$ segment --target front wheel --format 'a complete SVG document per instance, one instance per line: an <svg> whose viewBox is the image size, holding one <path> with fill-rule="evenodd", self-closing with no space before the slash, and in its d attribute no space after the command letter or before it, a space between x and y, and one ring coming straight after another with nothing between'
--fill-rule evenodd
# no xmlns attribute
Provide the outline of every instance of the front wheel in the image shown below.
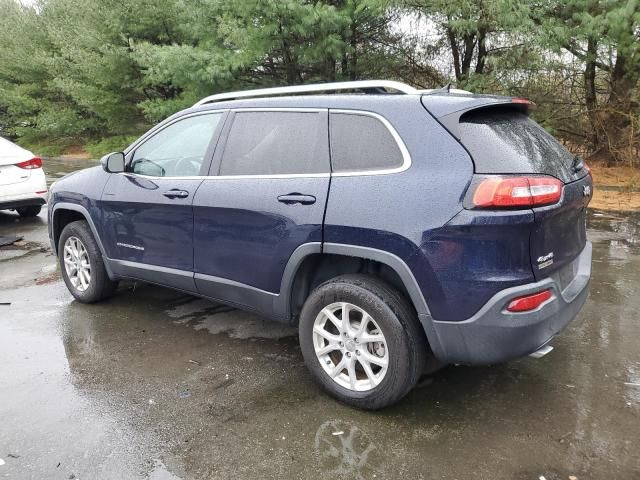
<svg viewBox="0 0 640 480"><path fill-rule="evenodd" d="M373 277L357 274L337 277L317 287L306 300L300 316L299 335L302 352L307 366L320 385L331 395L339 400L356 407L373 410L388 406L400 400L415 386L424 368L429 350L424 333L418 322L416 312L401 294L385 283Z"/></svg>
<svg viewBox="0 0 640 480"><path fill-rule="evenodd" d="M109 279L99 247L86 221L74 221L65 226L60 236L58 247L58 257L63 278L70 293L79 301L83 303L92 303L107 298L113 294L117 287L117 283Z"/></svg>

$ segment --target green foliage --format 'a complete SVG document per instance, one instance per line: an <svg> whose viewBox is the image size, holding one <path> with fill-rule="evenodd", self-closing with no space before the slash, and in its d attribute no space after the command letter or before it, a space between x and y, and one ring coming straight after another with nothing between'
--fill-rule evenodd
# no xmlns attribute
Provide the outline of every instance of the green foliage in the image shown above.
<svg viewBox="0 0 640 480"><path fill-rule="evenodd" d="M108 153L119 151L122 151L137 139L138 135L124 135L122 136L116 136L103 138L102 140L96 141L92 141L86 144L85 147L86 152L90 154L92 158L99 158Z"/></svg>
<svg viewBox="0 0 640 480"><path fill-rule="evenodd" d="M424 88L440 87L452 79L456 86L480 93L495 93L531 97L540 105L534 116L554 133L589 152L604 147L616 158L623 149L637 144L640 123L638 89L640 74L640 2L636 0L273 0L44 0L25 5L17 0L0 0L0 133L40 147L48 141L54 150L62 145L88 141L93 156L118 148L131 137L209 94L230 90L300 83L380 78L403 80Z"/></svg>

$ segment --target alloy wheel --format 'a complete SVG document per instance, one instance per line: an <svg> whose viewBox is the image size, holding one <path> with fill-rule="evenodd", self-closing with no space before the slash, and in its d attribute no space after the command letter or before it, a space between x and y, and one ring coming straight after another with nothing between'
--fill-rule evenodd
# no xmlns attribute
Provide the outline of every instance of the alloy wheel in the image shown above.
<svg viewBox="0 0 640 480"><path fill-rule="evenodd" d="M374 318L361 308L348 302L337 302L324 307L317 316L314 322L313 333L313 344L317 358L325 372L339 385L353 391L368 391L380 384L387 372L389 360L389 354L385 337Z"/></svg>
<svg viewBox="0 0 640 480"><path fill-rule="evenodd" d="M64 247L64 255L63 255L65 271L71 283L75 289L81 292L86 291L90 284L91 280L91 266L88 253L82 241L78 237L72 236L66 240Z"/></svg>

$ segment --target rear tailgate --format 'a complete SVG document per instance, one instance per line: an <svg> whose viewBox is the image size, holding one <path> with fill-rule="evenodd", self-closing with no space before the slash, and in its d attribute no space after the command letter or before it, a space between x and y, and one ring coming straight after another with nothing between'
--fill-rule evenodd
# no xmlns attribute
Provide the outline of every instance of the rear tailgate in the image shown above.
<svg viewBox="0 0 640 480"><path fill-rule="evenodd" d="M535 279L539 280L548 276L574 260L584 248L586 243L586 210L593 188L591 175L584 175L580 180L565 184L562 198L559 204L534 209L535 224L531 236L530 248ZM562 272L561 278L566 273L567 277L561 279L563 285L575 277L575 271Z"/></svg>
<svg viewBox="0 0 640 480"><path fill-rule="evenodd" d="M564 183L561 199L553 205L533 208L534 222L530 238L531 264L536 281L544 278L572 262L584 248L586 243L586 207L591 197L592 180L585 165L541 127L527 116L527 106L502 97L494 100L492 105L485 97L481 106L466 105L464 109L445 113L439 120L464 146L472 157L477 175L500 175L551 176Z"/></svg>

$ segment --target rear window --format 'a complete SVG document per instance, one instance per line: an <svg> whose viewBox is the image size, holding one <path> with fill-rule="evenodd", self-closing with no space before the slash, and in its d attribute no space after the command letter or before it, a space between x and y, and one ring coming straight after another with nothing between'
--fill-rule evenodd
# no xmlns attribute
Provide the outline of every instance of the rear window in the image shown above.
<svg viewBox="0 0 640 480"><path fill-rule="evenodd" d="M403 165L403 156L396 141L387 127L377 118L368 115L345 113L331 113L330 121L331 164L334 172L368 171L398 168Z"/></svg>
<svg viewBox="0 0 640 480"><path fill-rule="evenodd" d="M524 174L537 173L551 175L565 182L569 182L577 178L573 171L573 155L538 124L522 113L501 109L483 109L466 113L460 118L459 129L460 140L470 153L474 161L477 173L499 174L520 173Z"/></svg>

